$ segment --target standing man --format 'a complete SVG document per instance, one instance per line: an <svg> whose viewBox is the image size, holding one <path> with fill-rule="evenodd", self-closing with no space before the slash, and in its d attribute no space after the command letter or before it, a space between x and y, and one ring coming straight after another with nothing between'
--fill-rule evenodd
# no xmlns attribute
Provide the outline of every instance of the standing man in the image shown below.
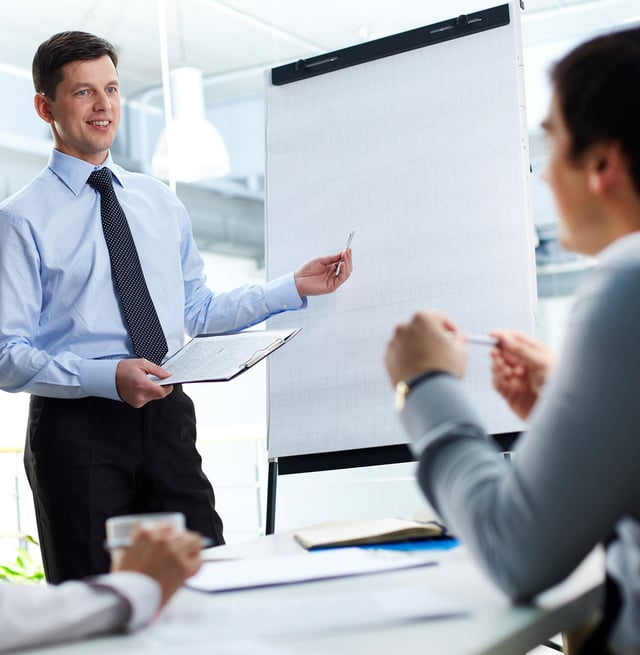
<svg viewBox="0 0 640 655"><path fill-rule="evenodd" d="M241 330L279 312L304 307L306 296L332 292L348 278L352 268L351 251L313 260L296 271L261 286L248 285L227 293L214 294L205 284L203 263L195 245L187 212L176 196L161 182L143 175L131 173L114 164L110 154L121 116L116 52L109 42L85 32L62 32L40 44L33 61L36 112L51 128L55 146L47 166L33 181L0 205L0 389L32 393L24 462L34 496L37 522L47 580L55 582L106 572L110 562L103 545L105 519L112 515L151 511L182 511L187 517L187 527L213 539L216 544L225 543L211 485L203 473L196 443L194 404L179 386L158 386L147 376L169 377L159 364L183 345L184 335ZM340 275L334 274L342 258Z"/></svg>

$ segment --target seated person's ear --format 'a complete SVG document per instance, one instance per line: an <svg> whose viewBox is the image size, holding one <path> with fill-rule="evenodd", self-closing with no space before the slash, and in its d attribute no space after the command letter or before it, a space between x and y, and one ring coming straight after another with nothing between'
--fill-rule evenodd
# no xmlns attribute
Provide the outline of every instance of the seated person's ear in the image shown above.
<svg viewBox="0 0 640 655"><path fill-rule="evenodd" d="M615 142L609 142L594 146L591 153L588 156L590 160L588 164L589 172L589 176L588 181L590 190L594 193L599 194L609 189L611 185L620 181L620 175L624 173L628 174L628 161L619 143Z"/></svg>

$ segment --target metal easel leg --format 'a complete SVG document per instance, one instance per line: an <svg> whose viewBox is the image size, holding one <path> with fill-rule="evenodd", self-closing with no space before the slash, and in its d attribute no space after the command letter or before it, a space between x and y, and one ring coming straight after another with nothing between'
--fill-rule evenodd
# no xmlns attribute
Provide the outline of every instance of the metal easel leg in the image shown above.
<svg viewBox="0 0 640 655"><path fill-rule="evenodd" d="M268 469L268 476L266 517L265 528L266 534L273 534L275 527L276 492L278 469L278 463L277 459L269 460Z"/></svg>

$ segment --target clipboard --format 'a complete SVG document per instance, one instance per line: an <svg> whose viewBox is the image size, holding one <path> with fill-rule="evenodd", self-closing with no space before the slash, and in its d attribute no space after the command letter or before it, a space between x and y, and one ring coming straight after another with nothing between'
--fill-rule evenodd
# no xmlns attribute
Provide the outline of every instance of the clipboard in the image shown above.
<svg viewBox="0 0 640 655"><path fill-rule="evenodd" d="M150 375L151 380L162 386L183 383L210 382L221 382L228 381L248 370L287 343L302 329L300 328L280 330L249 330L232 334L215 335L211 334L201 334L192 339L162 364L163 368L172 374L171 378L163 379Z"/></svg>

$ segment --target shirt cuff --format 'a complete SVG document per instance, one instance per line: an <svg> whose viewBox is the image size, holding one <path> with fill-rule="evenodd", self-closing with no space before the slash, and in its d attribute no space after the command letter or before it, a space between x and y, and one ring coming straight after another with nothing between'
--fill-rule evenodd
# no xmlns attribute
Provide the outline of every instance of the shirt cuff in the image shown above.
<svg viewBox="0 0 640 655"><path fill-rule="evenodd" d="M116 359L84 359L80 366L80 381L82 388L86 391L89 396L94 396L107 398L115 400L121 400L116 387L116 369L120 360Z"/></svg>
<svg viewBox="0 0 640 655"><path fill-rule="evenodd" d="M93 587L108 589L114 592L128 604L129 614L125 626L127 631L134 631L149 623L156 613L160 605L161 597L160 585L151 578L143 574L131 571L120 571L93 578L89 584Z"/></svg>
<svg viewBox="0 0 640 655"><path fill-rule="evenodd" d="M404 428L411 440L410 446L417 458L432 443L456 426L478 426L477 435L483 434L482 421L468 399L459 379L449 373L430 377L413 387L400 414L400 418Z"/></svg>
<svg viewBox="0 0 640 655"><path fill-rule="evenodd" d="M264 287L265 302L270 313L274 314L289 310L300 309L306 307L307 303L306 297L302 298L299 294L295 282L294 273L290 272L267 283Z"/></svg>
<svg viewBox="0 0 640 655"><path fill-rule="evenodd" d="M116 387L116 369L118 366L119 359L84 359L80 365L80 384L89 396L97 396L101 398L111 398L111 400L121 400Z"/></svg>

